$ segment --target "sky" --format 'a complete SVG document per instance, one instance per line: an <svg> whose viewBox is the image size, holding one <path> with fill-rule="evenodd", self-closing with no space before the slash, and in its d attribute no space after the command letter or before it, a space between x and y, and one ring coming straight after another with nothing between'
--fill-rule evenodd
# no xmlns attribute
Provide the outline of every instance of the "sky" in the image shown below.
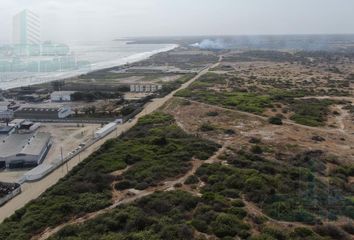
<svg viewBox="0 0 354 240"><path fill-rule="evenodd" d="M276 34L341 34L354 33L354 0L0 0L0 43L11 43L12 29L12 16L24 9L28 9L36 13L41 17L42 26L42 40L61 41L59 42L109 40L126 37L144 36L233 35Z"/></svg>

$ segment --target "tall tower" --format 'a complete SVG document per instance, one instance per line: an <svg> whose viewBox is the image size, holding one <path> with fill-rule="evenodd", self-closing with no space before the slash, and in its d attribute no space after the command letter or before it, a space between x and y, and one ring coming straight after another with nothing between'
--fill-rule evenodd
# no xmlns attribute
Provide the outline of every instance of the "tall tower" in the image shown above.
<svg viewBox="0 0 354 240"><path fill-rule="evenodd" d="M41 40L40 39L40 20L39 16L32 12L28 10L23 10L23 11L19 13L13 17L13 44L29 45L30 44L40 44Z"/></svg>

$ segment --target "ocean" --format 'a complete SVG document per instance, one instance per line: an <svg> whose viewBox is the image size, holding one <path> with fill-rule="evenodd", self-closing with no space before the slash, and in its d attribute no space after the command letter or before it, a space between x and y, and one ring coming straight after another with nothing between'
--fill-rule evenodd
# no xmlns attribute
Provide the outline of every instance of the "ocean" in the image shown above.
<svg viewBox="0 0 354 240"><path fill-rule="evenodd" d="M49 71L44 73L28 72L8 72L0 71L0 89L4 90L17 87L26 86L73 77L97 70L118 66L143 60L149 58L149 57L158 53L168 51L174 49L178 45L170 44L128 44L124 41L109 41L105 42L80 42L67 44L75 57L76 61L85 62L89 62L89 64L84 67L78 68L80 69L56 71Z"/></svg>

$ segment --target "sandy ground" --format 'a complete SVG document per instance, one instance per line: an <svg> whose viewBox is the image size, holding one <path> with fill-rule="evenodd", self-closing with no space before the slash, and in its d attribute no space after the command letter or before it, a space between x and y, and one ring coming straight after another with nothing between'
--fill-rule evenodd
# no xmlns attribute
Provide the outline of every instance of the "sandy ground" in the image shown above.
<svg viewBox="0 0 354 240"><path fill-rule="evenodd" d="M170 99L171 99L176 92L187 87L196 80L207 73L208 73L209 69L218 66L219 63L217 63L205 69L200 72L200 73L190 80L182 85L180 88L172 92L163 98L155 99L151 102L145 106L144 110L139 114L131 121L118 126L116 131L103 138L88 148L79 155L72 159L68 162L67 166L63 166L57 169L49 175L43 179L37 182L29 183L25 183L22 187L23 193L19 195L0 208L0 223L6 218L12 215L16 210L21 208L27 203L32 200L38 197L47 189L55 184L56 182L67 174L66 168L70 171L74 167L83 159L84 159L97 150L108 140L119 136L122 132L126 132L136 124L139 118L151 113L159 108L163 105Z"/></svg>
<svg viewBox="0 0 354 240"><path fill-rule="evenodd" d="M5 170L0 172L0 182L11 182L9 183L15 182L20 178L28 171L31 169L26 169L24 170L19 171L15 170Z"/></svg>
<svg viewBox="0 0 354 240"><path fill-rule="evenodd" d="M147 93L137 93L129 92L124 94L124 99L129 100L137 100L145 97L151 94Z"/></svg>
<svg viewBox="0 0 354 240"><path fill-rule="evenodd" d="M184 99L176 98L165 105L165 111L175 116L178 123L185 131L203 136L224 145L227 140L232 147L238 147L248 143L251 138L258 138L280 152L285 152L287 148L290 153L296 149L300 151L309 150L322 150L328 154L338 156L343 163L350 163L354 158L354 135L352 134L353 126L350 115L343 111L337 120L344 123L338 124L338 128L320 128L304 126L291 122L286 122L281 126L267 124L267 118L252 114L223 108L203 103L192 101L190 105L178 104ZM198 130L203 123L208 123L214 126L217 130L210 132L202 132ZM326 141L319 142L312 139L315 136L322 136ZM223 132L228 129L235 130L235 135L228 135ZM207 116L207 112L219 112L219 115L214 117Z"/></svg>
<svg viewBox="0 0 354 240"><path fill-rule="evenodd" d="M44 161L44 163L50 163L56 159L61 159L61 147L63 152L63 157L68 156L70 152L74 150L75 148L79 147L80 143L86 143L93 138L94 132L101 127L101 125L95 124L85 124L82 128L82 124L79 127L75 124L68 124L54 123L52 124L46 124L39 130L44 132L48 132L52 134L52 138L53 144L47 156Z"/></svg>

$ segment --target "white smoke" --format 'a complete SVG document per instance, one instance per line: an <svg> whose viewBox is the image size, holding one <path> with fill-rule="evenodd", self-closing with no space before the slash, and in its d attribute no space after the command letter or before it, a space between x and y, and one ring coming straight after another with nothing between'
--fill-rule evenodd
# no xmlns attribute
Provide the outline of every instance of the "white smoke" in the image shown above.
<svg viewBox="0 0 354 240"><path fill-rule="evenodd" d="M192 44L193 47L196 47L202 49L220 50L227 48L226 44L225 44L224 40L220 39L213 40L209 39L205 39L199 43Z"/></svg>

